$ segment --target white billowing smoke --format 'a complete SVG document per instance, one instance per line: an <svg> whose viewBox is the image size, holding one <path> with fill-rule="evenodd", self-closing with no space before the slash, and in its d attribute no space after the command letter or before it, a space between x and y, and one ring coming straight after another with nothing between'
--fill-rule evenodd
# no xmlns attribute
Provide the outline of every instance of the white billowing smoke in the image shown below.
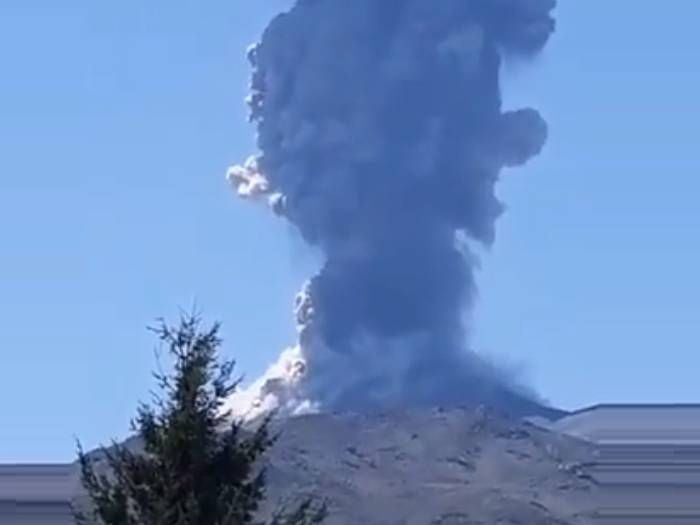
<svg viewBox="0 0 700 525"><path fill-rule="evenodd" d="M287 415L319 410L373 410L404 406L489 403L512 412L541 413L545 408L516 389L504 373L467 348L463 315L472 307L475 285L470 243L492 244L496 220L504 209L494 193L502 168L522 165L540 152L547 138L547 125L536 110L503 111L500 93L500 64L504 54L532 55L544 47L554 29L554 0L301 0L270 23L260 42L247 51L253 70L248 105L257 130L258 155L228 171L228 180L241 198L267 201L276 214L293 224L306 242L321 249L325 259L321 271L309 281L296 300L298 343L285 351L260 379L231 398L231 406L238 415L254 416L275 409Z"/></svg>
<svg viewBox="0 0 700 525"><path fill-rule="evenodd" d="M310 302L306 287L298 294L295 305L295 311L300 342L282 352L275 363L270 366L261 377L245 388L241 388L230 397L228 404L225 408L231 410L233 415L249 419L254 419L272 411L288 416L299 415L318 411L319 407L317 403L308 398L303 391L302 385L307 368L307 364L301 342L302 336L309 328Z"/></svg>

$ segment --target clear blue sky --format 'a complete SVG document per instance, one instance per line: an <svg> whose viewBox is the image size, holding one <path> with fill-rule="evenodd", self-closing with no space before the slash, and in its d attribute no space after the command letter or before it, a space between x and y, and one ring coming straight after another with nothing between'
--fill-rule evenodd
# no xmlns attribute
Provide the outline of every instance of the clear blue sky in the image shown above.
<svg viewBox="0 0 700 525"><path fill-rule="evenodd" d="M72 459L76 435L88 446L125 435L138 400L148 398L155 341L144 328L159 316L173 317L197 301L207 318L223 320L227 352L251 378L294 338L291 299L315 261L284 225L262 210L233 199L223 177L226 167L252 153L253 136L243 103L249 71L243 51L285 1L211 0L207 2L151 0L94 1L4 0L0 12L0 461L55 461ZM700 37L696 22L700 6L695 0L674 0L673 9L637 0L560 0L558 33L545 54L530 66L510 65L503 74L508 104L537 106L551 123L551 139L543 155L526 168L508 174L499 189L510 210L500 222L497 244L483 259L473 339L476 348L523 367L531 383L554 403L568 409L603 401L698 401L700 360L700 159L697 142L700 133Z"/></svg>

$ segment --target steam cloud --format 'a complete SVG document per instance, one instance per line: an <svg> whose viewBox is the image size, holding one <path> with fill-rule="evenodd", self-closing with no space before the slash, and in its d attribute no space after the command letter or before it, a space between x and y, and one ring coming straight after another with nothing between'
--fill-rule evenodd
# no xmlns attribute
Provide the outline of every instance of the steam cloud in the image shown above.
<svg viewBox="0 0 700 525"><path fill-rule="evenodd" d="M228 178L241 197L267 200L275 212L295 225L305 240L326 254L321 272L310 280L296 301L299 343L285 352L260 380L231 400L234 407L277 408L290 413L311 410L361 410L413 405L439 405L487 402L515 411L528 411L537 404L516 392L495 368L466 348L464 312L472 306L475 286L469 243L492 244L495 224L503 209L493 190L502 168L518 166L539 153L547 138L547 125L534 109L503 112L499 84L500 63L505 55L529 56L541 50L554 30L553 0L298 0L292 9L272 20L260 43L248 50L253 72L249 102L251 119L257 126L259 155L229 170Z"/></svg>

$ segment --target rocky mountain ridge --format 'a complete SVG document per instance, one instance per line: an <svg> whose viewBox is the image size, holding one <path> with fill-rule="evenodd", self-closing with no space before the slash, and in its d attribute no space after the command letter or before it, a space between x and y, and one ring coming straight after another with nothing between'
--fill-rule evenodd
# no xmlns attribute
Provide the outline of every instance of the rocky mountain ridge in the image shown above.
<svg viewBox="0 0 700 525"><path fill-rule="evenodd" d="M585 514L595 496L595 485L585 472L585 465L591 458L590 445L523 421L514 420L482 407L477 409L415 410L376 415L344 414L321 414L293 418L277 423L282 436L269 457L270 502L278 501L287 493L320 495L329 501L331 512L329 523L336 525L515 524L544 525L586 523Z"/></svg>
<svg viewBox="0 0 700 525"><path fill-rule="evenodd" d="M415 409L378 414L315 414L275 420L272 426L281 436L267 458L268 498L261 517L267 517L280 506L310 495L327 500L330 512L327 525L575 525L591 523L586 517L596 496L596 485L586 474L585 465L593 458L590 444L527 421L510 417L491 409L479 408ZM129 445L139 449L138 440L129 440Z"/></svg>

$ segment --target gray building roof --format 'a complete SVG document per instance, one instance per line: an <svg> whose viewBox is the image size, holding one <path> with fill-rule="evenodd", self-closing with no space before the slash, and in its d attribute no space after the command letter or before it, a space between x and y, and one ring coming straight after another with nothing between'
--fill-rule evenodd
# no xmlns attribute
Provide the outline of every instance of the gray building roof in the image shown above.
<svg viewBox="0 0 700 525"><path fill-rule="evenodd" d="M554 430L600 444L651 445L700 445L700 404L600 404L577 411L551 424L550 428Z"/></svg>
<svg viewBox="0 0 700 525"><path fill-rule="evenodd" d="M15 525L69 525L73 524L70 502L77 489L77 480L74 466L69 464L0 464L0 523Z"/></svg>

